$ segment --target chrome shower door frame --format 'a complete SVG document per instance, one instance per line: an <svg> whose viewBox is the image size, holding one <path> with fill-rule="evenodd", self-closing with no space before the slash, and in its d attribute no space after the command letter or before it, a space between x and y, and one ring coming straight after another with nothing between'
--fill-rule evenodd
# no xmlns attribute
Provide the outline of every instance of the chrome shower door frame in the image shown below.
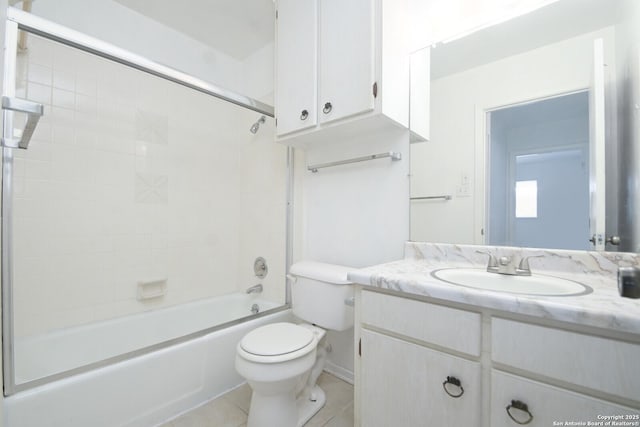
<svg viewBox="0 0 640 427"><path fill-rule="evenodd" d="M270 117L274 117L274 107L243 95L222 88L102 41L28 13L9 7L7 13L4 57L3 96L14 97L16 90L16 69L18 34L20 30L81 50L164 79ZM12 224L13 202L13 148L3 148L2 169L1 219L2 245L1 263L3 383L5 397L24 390L154 351L208 334L223 328L246 321L246 317L184 336L90 364L16 385L15 377L13 298L13 235ZM292 261L293 181L294 151L290 146L287 150L286 205L286 226L285 271L288 272ZM250 318L262 317L291 307L290 279L285 279L286 284L285 305L259 313ZM13 115L4 113L3 136L9 138L13 132Z"/></svg>
<svg viewBox="0 0 640 427"><path fill-rule="evenodd" d="M13 309L13 239L12 218L13 208L12 204L13 184L13 149L2 147L2 171L1 218L2 247L1 272L2 304L2 347L4 396L14 393L15 385ZM18 30L18 24L7 19L5 35L3 83L3 96L15 97L16 87L16 73ZM13 133L13 114L5 110L3 114L3 138L11 138Z"/></svg>

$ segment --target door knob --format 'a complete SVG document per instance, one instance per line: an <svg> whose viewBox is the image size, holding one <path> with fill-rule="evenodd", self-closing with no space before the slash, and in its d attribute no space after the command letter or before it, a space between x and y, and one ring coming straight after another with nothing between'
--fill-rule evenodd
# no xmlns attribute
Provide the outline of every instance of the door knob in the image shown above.
<svg viewBox="0 0 640 427"><path fill-rule="evenodd" d="M616 235L612 236L611 236L606 239L606 242L612 245L616 245L616 246L620 244L621 240L619 236L614 236Z"/></svg>

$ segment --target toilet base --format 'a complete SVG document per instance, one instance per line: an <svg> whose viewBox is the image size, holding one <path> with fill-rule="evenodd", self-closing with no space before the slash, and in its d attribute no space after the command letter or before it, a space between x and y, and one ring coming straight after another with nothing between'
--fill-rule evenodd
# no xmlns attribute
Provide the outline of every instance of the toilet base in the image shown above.
<svg viewBox="0 0 640 427"><path fill-rule="evenodd" d="M297 427L302 427L326 404L326 396L323 390L317 385L312 388L310 396L301 396L297 399L296 404L299 416Z"/></svg>

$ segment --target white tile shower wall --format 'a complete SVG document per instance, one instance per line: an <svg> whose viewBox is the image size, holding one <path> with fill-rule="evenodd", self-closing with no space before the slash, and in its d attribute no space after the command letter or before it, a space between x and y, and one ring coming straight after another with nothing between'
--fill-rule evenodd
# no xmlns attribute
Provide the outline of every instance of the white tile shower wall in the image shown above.
<svg viewBox="0 0 640 427"><path fill-rule="evenodd" d="M286 243L286 147L273 142L274 128L272 119L268 119L254 136L248 132L248 126L261 116L258 113L244 113L246 126L239 126L239 141L243 141L240 151L240 168L243 172L240 183L241 206L240 210L241 220L238 275L238 291L243 292L249 287L259 283L263 285L263 297L271 301L285 303L286 269L285 249ZM253 268L254 260L258 257L266 258L268 273L264 280L255 276ZM251 135L247 140L246 135Z"/></svg>
<svg viewBox="0 0 640 427"><path fill-rule="evenodd" d="M15 173L15 309L17 337L238 290L239 248L248 252L260 238L264 246L279 245L282 255L272 255L273 280L280 275L280 290L270 289L274 296L284 295L284 233L280 233L284 223L284 185L268 172L245 176L244 170L257 171L262 161L281 169L285 158L281 148L270 153L265 144L264 158L237 140L251 138L247 128L257 117L210 97L30 35L28 52L20 55L19 89L25 97L45 103L45 113L28 152L16 152ZM168 293L163 299L141 303L136 300L136 282L168 278ZM253 228L244 225L264 220L281 220L275 227L266 222ZM258 180L255 189L249 176Z"/></svg>

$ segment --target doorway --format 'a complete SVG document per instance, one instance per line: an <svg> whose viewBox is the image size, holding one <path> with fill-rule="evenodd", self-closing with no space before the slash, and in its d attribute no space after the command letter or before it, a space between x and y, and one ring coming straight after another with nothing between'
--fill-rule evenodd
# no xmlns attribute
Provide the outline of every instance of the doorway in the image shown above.
<svg viewBox="0 0 640 427"><path fill-rule="evenodd" d="M489 175L487 240L490 245L497 245L584 250L589 250L589 94L585 91L503 108L488 112L489 140Z"/></svg>

